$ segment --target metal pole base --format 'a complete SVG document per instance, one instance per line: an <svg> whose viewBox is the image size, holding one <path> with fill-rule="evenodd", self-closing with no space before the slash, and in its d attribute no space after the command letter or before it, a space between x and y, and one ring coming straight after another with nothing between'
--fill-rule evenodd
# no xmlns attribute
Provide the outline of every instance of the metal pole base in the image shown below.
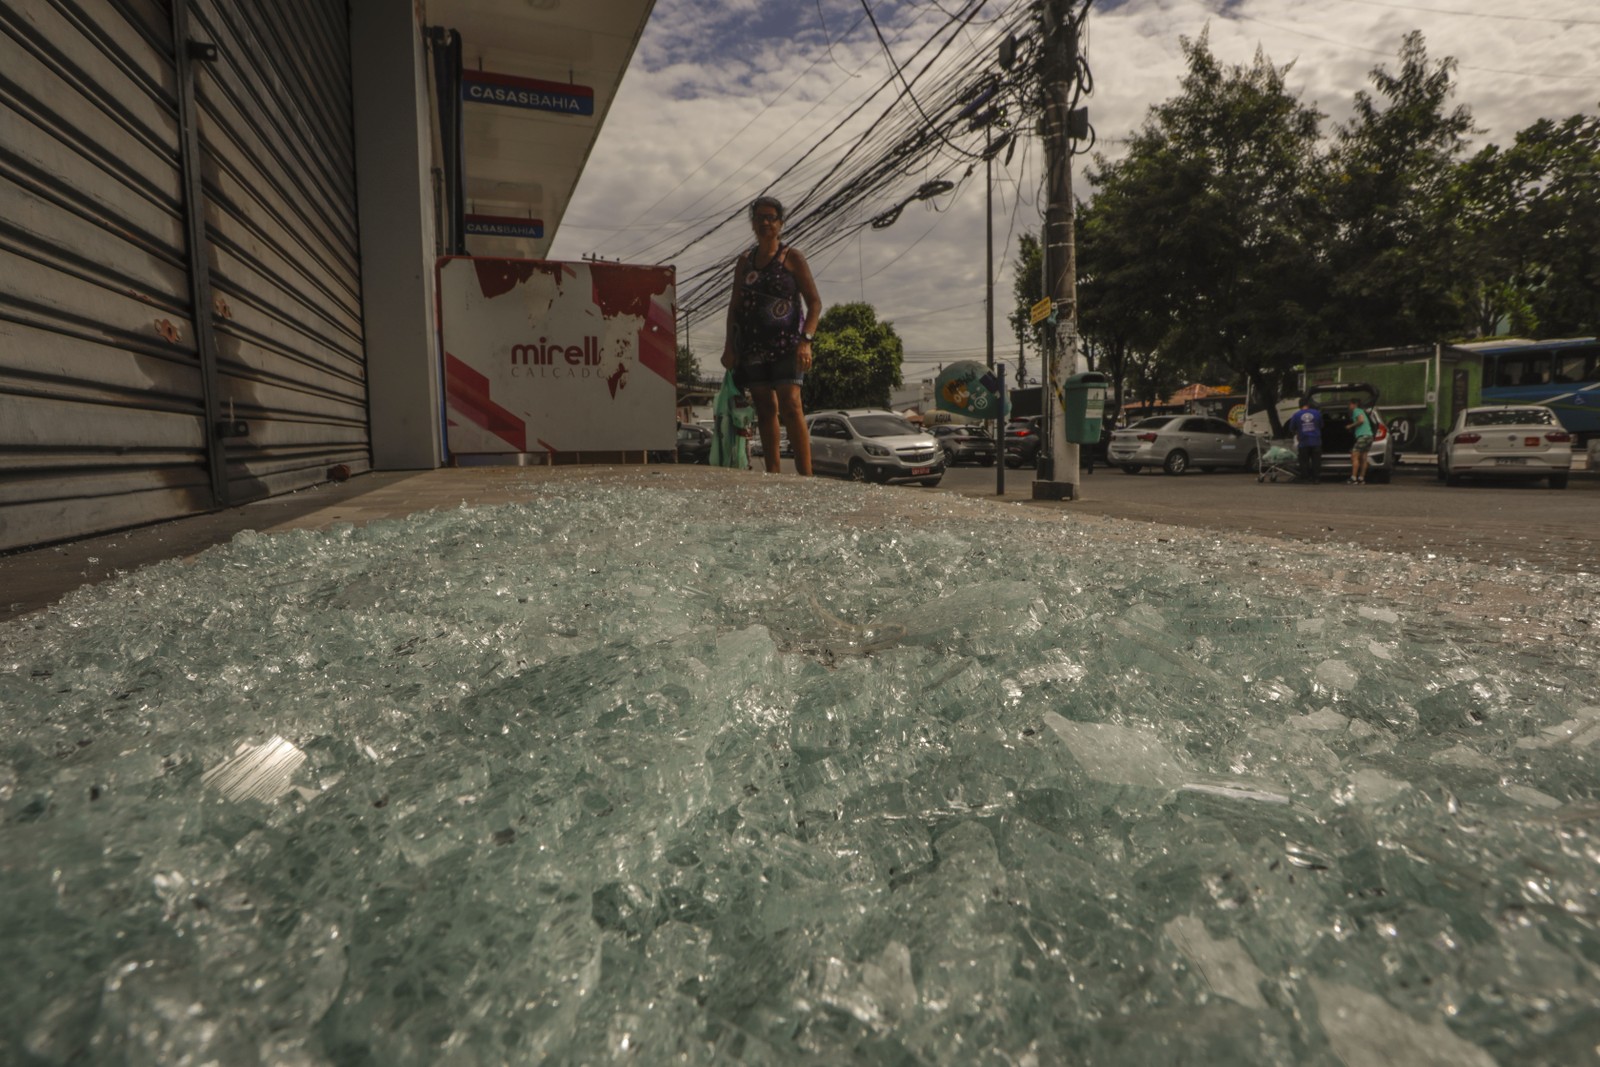
<svg viewBox="0 0 1600 1067"><path fill-rule="evenodd" d="M1069 501L1077 498L1076 485L1069 482L1064 482L1041 480L1034 480L1031 484L1033 500Z"/></svg>

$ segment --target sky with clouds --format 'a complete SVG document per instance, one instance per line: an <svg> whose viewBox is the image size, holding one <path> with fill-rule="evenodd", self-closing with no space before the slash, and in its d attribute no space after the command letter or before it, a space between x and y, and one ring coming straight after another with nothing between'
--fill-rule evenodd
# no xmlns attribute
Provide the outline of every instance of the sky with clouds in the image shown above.
<svg viewBox="0 0 1600 1067"><path fill-rule="evenodd" d="M892 73L860 0L658 0L556 239L552 257L572 260L591 253L632 262L674 261L681 275L731 258L750 241L744 225L729 226L682 253L677 250L770 185L781 196L799 194L794 162ZM1432 60L1451 55L1458 61L1456 103L1470 107L1479 130L1474 144L1506 143L1536 119L1600 112L1600 5L1593 0L1552 0L1522 5L1470 0L1097 0L1090 14L1085 48L1095 83L1088 105L1101 153L1114 157L1151 106L1177 93L1183 66L1180 38L1208 32L1213 53L1224 63L1248 64L1259 47L1277 65L1292 63L1289 85L1328 117L1323 127L1330 135L1377 64L1395 70L1402 36L1420 28ZM864 299L896 327L905 344L905 379L930 377L938 363L984 356L984 183L980 172L935 206L914 203L892 228L870 230L811 259L825 303ZM1017 351L1003 317L1012 305L1010 267L1019 233L1039 229L1043 146L1029 137L994 178L997 358L1011 364ZM970 12L977 0L869 0L875 17L900 64L954 13ZM987 0L962 42L987 51L990 22L1024 0ZM700 323L687 336L706 371L716 367L721 331ZM1074 167L1078 194L1084 195L1081 156ZM907 193L922 179L908 175Z"/></svg>

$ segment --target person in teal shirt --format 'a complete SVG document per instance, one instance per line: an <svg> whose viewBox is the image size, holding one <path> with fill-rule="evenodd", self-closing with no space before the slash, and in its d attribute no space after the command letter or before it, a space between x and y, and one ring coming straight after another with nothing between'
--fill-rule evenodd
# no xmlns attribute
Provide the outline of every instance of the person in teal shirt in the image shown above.
<svg viewBox="0 0 1600 1067"><path fill-rule="evenodd" d="M1350 484L1365 484L1365 477L1368 466L1368 455L1374 440L1374 422L1371 412L1361 407L1353 398L1349 403L1351 427L1354 435L1351 455L1352 473L1349 480Z"/></svg>

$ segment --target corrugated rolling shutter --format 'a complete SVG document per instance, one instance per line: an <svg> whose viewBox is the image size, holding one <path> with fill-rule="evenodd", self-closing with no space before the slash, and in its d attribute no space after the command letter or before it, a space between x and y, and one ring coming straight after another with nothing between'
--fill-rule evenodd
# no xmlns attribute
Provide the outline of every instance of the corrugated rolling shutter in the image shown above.
<svg viewBox="0 0 1600 1067"><path fill-rule="evenodd" d="M170 13L155 0L94 3L92 20L77 3L0 4L0 105L7 111L0 139L0 527L0 548L9 548L211 507L201 380L191 325Z"/></svg>
<svg viewBox="0 0 1600 1067"><path fill-rule="evenodd" d="M170 4L159 0L40 0L0 8L0 194L0 550L212 509L320 482L332 464L369 468L365 364L361 330L346 0L191 0L187 39L217 46L215 60L193 62L204 226L199 284L189 271L179 73ZM195 293L209 291L216 348L215 414L248 422L249 436L217 440L208 431L205 362L191 313ZM226 478L211 479L212 450L226 448Z"/></svg>
<svg viewBox="0 0 1600 1067"><path fill-rule="evenodd" d="M221 415L247 421L248 437L227 439L229 496L237 502L321 482L334 463L362 472L370 467L360 295L347 7L344 0L201 0L193 4L190 37L217 46L217 60L196 64L196 90L218 359Z"/></svg>

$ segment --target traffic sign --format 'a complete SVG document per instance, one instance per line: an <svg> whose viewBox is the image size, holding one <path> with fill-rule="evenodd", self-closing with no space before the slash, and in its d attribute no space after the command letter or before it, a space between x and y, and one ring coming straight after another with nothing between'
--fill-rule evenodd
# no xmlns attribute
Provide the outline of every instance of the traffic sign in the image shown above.
<svg viewBox="0 0 1600 1067"><path fill-rule="evenodd" d="M946 366L935 382L935 402L938 410L980 419L992 419L1002 417L998 388L991 389L988 381L998 385L983 364L972 361L961 361Z"/></svg>
<svg viewBox="0 0 1600 1067"><path fill-rule="evenodd" d="M1030 317L1030 324L1036 325L1050 316L1053 309L1053 300L1047 297L1034 304L1031 308Z"/></svg>

